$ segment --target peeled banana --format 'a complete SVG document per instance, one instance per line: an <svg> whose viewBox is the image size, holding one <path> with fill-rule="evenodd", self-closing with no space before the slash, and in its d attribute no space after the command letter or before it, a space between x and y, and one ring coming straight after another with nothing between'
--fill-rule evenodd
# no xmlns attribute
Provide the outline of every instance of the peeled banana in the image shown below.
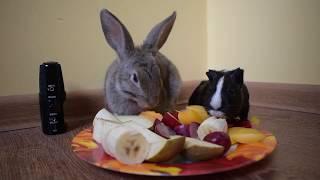
<svg viewBox="0 0 320 180"><path fill-rule="evenodd" d="M93 122L93 139L97 142L101 144L105 152L123 163L128 164L134 164L141 163L148 158L148 155L150 147L150 143L143 134L133 127L136 126L142 129L146 129L152 126L152 122L140 116L116 116L111 113L105 109L101 109L96 115Z"/></svg>
<svg viewBox="0 0 320 180"><path fill-rule="evenodd" d="M96 115L93 122L93 138L96 142L101 143L103 139L108 132L115 127L120 125L122 123L114 117L110 112L105 109L101 109Z"/></svg>

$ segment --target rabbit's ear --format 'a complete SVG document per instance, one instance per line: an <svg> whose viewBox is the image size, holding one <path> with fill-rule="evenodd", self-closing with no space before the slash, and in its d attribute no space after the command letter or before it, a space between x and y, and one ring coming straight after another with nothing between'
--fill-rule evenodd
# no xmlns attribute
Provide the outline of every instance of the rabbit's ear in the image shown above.
<svg viewBox="0 0 320 180"><path fill-rule="evenodd" d="M163 45L166 41L170 33L176 18L176 12L173 12L173 14L165 19L154 27L150 32L146 38L142 47L150 49L159 50Z"/></svg>
<svg viewBox="0 0 320 180"><path fill-rule="evenodd" d="M120 59L126 59L134 49L134 44L132 39L129 33L124 25L110 12L106 9L102 9L100 13L100 18L102 27L106 40L111 47L116 51Z"/></svg>

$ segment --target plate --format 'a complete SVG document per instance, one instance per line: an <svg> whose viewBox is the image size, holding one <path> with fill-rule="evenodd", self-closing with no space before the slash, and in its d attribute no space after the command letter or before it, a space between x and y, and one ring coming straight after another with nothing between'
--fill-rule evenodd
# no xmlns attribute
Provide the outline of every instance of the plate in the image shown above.
<svg viewBox="0 0 320 180"><path fill-rule="evenodd" d="M257 143L245 144L239 144L234 151L223 157L205 161L197 162L189 162L180 157L170 162L162 163L145 163L134 165L127 165L122 163L105 153L101 145L92 139L92 127L81 131L72 139L72 150L79 158L95 166L106 169L119 172L131 174L155 176L181 176L198 175L209 174L228 171L240 168L261 160L273 152L277 144L275 136L268 132L263 131L266 135L265 139Z"/></svg>

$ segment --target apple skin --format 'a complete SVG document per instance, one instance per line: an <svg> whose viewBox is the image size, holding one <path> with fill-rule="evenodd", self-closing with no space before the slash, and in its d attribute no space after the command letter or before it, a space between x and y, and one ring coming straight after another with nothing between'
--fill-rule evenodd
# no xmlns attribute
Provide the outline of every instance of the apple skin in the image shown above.
<svg viewBox="0 0 320 180"><path fill-rule="evenodd" d="M231 145L231 141L229 135L227 133L216 131L217 132L213 132L209 134L204 137L204 141L210 142L211 143L220 145L224 147L224 152L227 152L229 149Z"/></svg>
<svg viewBox="0 0 320 180"><path fill-rule="evenodd" d="M200 125L199 123L193 122L190 124L189 125L189 129L188 127L189 133L189 137L195 138L199 138L198 137L197 131Z"/></svg>
<svg viewBox="0 0 320 180"><path fill-rule="evenodd" d="M189 129L189 125L181 124L183 125L179 125L174 128L174 131L179 135L185 136L186 137L190 137Z"/></svg>
<svg viewBox="0 0 320 180"><path fill-rule="evenodd" d="M176 126L181 125L181 124L178 119L178 112L176 111L172 111L174 112L168 112L164 113L163 117L161 121L166 125L172 129L174 129Z"/></svg>
<svg viewBox="0 0 320 180"><path fill-rule="evenodd" d="M156 120L154 124L154 132L159 135L167 139L171 138L170 137L170 136L175 135L176 135L176 132L171 129L171 128L167 126L162 122L160 120Z"/></svg>

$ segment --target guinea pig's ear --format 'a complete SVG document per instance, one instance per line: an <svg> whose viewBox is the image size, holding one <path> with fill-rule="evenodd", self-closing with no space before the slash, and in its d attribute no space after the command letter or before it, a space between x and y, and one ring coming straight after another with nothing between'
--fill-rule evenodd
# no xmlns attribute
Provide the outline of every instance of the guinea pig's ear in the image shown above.
<svg viewBox="0 0 320 180"><path fill-rule="evenodd" d="M206 74L209 80L213 80L218 76L218 72L214 70L210 70L206 72Z"/></svg>
<svg viewBox="0 0 320 180"><path fill-rule="evenodd" d="M233 70L231 74L231 77L234 81L235 82L238 84L242 85L243 83L243 76L244 70L240 68L236 68L238 69Z"/></svg>

